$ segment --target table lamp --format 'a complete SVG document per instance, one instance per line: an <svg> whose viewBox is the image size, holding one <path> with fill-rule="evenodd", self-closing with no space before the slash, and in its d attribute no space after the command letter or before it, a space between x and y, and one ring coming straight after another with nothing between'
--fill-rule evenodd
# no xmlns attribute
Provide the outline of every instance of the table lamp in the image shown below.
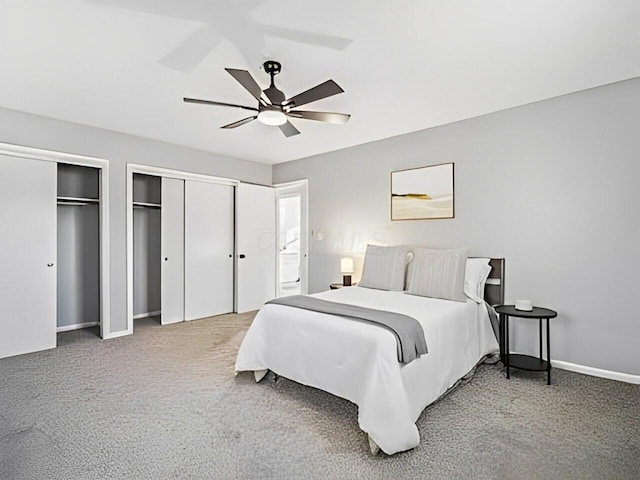
<svg viewBox="0 0 640 480"><path fill-rule="evenodd" d="M341 259L341 272L343 275L343 286L352 286L352 279L351 275L354 270L354 264L352 258L347 257Z"/></svg>

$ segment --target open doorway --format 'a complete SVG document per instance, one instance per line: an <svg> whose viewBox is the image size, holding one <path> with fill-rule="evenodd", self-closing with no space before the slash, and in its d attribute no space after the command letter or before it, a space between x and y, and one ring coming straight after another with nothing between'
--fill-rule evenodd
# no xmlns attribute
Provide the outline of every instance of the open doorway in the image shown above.
<svg viewBox="0 0 640 480"><path fill-rule="evenodd" d="M277 280L277 297L301 294L306 294L308 290L307 283L307 232L308 228L307 213L307 181L303 180L275 186L276 190L277 214L278 257Z"/></svg>

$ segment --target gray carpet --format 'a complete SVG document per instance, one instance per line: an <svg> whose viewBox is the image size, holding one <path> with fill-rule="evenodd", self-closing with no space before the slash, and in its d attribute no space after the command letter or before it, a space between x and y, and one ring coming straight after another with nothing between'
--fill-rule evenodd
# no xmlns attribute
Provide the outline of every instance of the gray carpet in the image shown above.
<svg viewBox="0 0 640 480"><path fill-rule="evenodd" d="M253 315L229 315L160 328L155 319L137 321L135 335L102 342L90 329L59 334L58 349L0 360L0 479L55 479L286 478L563 479L640 479L640 387L554 369L552 386L545 383L543 374L515 373L507 382L499 366L482 365L473 379L424 411L418 422L422 440L419 448L390 457L369 455L366 435L358 429L355 405L331 395L269 374L266 380L256 385L251 374L233 375L234 356Z"/></svg>

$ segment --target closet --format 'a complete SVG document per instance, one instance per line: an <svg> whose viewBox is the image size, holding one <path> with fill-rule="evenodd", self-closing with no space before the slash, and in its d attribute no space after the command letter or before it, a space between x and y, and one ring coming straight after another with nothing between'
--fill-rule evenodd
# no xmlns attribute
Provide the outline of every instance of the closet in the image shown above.
<svg viewBox="0 0 640 480"><path fill-rule="evenodd" d="M96 326L100 324L100 170L92 167L58 163L57 168L57 332Z"/></svg>
<svg viewBox="0 0 640 480"><path fill-rule="evenodd" d="M0 358L56 347L56 332L98 325L101 318L100 287L100 169L26 157L0 154L0 237L2 241L0 254Z"/></svg>
<svg viewBox="0 0 640 480"><path fill-rule="evenodd" d="M161 325L233 312L234 246L234 186L138 173L133 173L133 320L159 315Z"/></svg>

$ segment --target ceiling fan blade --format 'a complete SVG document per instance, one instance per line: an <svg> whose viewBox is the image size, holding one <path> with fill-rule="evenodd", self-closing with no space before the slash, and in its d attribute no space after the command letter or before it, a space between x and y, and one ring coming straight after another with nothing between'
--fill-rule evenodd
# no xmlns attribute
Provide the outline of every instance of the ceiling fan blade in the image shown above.
<svg viewBox="0 0 640 480"><path fill-rule="evenodd" d="M282 38L320 47L329 48L335 50L342 51L352 43L352 40L333 36L308 32L300 30L289 29L276 26L261 24L257 25L265 34L275 36Z"/></svg>
<svg viewBox="0 0 640 480"><path fill-rule="evenodd" d="M256 119L258 117L256 116L251 116L235 122L225 125L219 128L228 129L235 128L250 122Z"/></svg>
<svg viewBox="0 0 640 480"><path fill-rule="evenodd" d="M261 95L262 91L260 87L252 76L248 71L244 70L225 68L225 70L239 82L256 100L261 101Z"/></svg>
<svg viewBox="0 0 640 480"><path fill-rule="evenodd" d="M239 108L251 111L257 112L258 110L257 108L244 106L240 105L220 102L214 101L206 100L191 98L186 98L186 97L182 100L187 103L203 104L208 105L222 106Z"/></svg>
<svg viewBox="0 0 640 480"><path fill-rule="evenodd" d="M346 123L349 119L351 115L342 113L324 112L308 111L292 110L287 113L290 117L299 118L320 121L335 124L342 124Z"/></svg>
<svg viewBox="0 0 640 480"><path fill-rule="evenodd" d="M172 51L159 60L160 63L168 67L184 73L190 73L211 52L222 39L222 36L208 25L203 25L190 35Z"/></svg>
<svg viewBox="0 0 640 480"><path fill-rule="evenodd" d="M286 104L296 107L338 94L345 91L333 80L329 80L291 98L286 101Z"/></svg>
<svg viewBox="0 0 640 480"><path fill-rule="evenodd" d="M279 126L282 132L286 137L290 137L295 135L300 134L300 131L288 121L287 122Z"/></svg>

